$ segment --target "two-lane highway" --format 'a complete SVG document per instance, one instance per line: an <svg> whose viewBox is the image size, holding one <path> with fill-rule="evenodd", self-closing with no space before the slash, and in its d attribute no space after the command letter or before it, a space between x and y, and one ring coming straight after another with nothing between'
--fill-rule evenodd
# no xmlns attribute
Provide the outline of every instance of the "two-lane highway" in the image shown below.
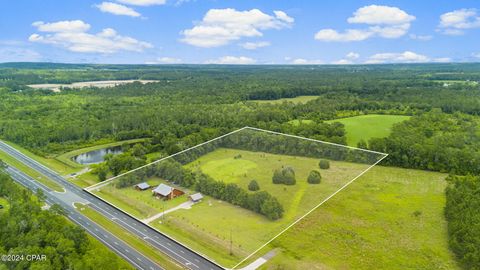
<svg viewBox="0 0 480 270"><path fill-rule="evenodd" d="M98 225L82 215L70 204L66 203L57 197L59 193L52 191L43 185L14 167L8 166L5 171L16 181L27 188L35 191L39 189L42 190L46 197L45 202L50 205L57 204L61 206L66 211L67 217L75 223L82 227L93 236L99 240L116 253L125 259L138 269L152 270L159 269L164 269L152 261L132 248L127 244Z"/></svg>
<svg viewBox="0 0 480 270"><path fill-rule="evenodd" d="M161 251L173 259L179 264L189 269L198 270L216 270L225 269L201 255L196 253L170 238L149 227L147 225L115 208L81 189L64 178L60 175L49 168L20 152L2 141L0 141L0 150L4 151L19 161L63 186L67 192L70 192L88 202L91 207L106 217L119 225L131 233L141 238L155 248Z"/></svg>

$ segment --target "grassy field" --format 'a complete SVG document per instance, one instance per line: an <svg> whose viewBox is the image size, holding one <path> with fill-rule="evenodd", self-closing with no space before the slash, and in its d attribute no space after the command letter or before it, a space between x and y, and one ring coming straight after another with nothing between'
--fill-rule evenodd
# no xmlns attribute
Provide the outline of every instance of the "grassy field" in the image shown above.
<svg viewBox="0 0 480 270"><path fill-rule="evenodd" d="M90 147L83 148L68 152L60 155L56 157L56 159L72 167L79 168L85 167L82 165L71 160L71 158L80 154L96 150L118 146L120 146L124 144L132 144L142 142L143 142L147 139L131 139L133 140L128 140L115 142L104 144L102 144Z"/></svg>
<svg viewBox="0 0 480 270"><path fill-rule="evenodd" d="M275 100L254 100L253 102L261 104L267 104L265 103L276 104L280 104L284 102L291 102L297 104L303 103L307 103L309 101L314 100L318 98L318 96L297 96L299 97L291 98L283 98Z"/></svg>
<svg viewBox="0 0 480 270"><path fill-rule="evenodd" d="M64 190L62 186L36 171L25 165L6 153L2 151L0 151L0 159L12 166L15 167L46 186L51 189L55 191L63 192Z"/></svg>
<svg viewBox="0 0 480 270"><path fill-rule="evenodd" d="M0 209L0 214L4 213L4 212L8 211L9 207L9 203L8 202L5 198L1 197L0 198L0 205L4 206L3 207L3 209Z"/></svg>
<svg viewBox="0 0 480 270"><path fill-rule="evenodd" d="M357 143L362 139L368 142L369 139L374 137L378 138L387 137L390 133L392 126L396 123L409 119L409 116L393 115L377 115L374 114L370 115L364 115L332 120L327 122L339 122L345 125L347 140L348 145L353 146L357 146Z"/></svg>
<svg viewBox="0 0 480 270"><path fill-rule="evenodd" d="M452 254L448 248L446 222L443 215L443 210L445 203L444 189L446 185L444 174L429 172L376 166L347 188L277 239L270 247L261 252L265 253L272 248L278 248L281 252L260 269L459 269Z"/></svg>
<svg viewBox="0 0 480 270"><path fill-rule="evenodd" d="M309 124L313 123L313 120L303 119L295 119L288 122L289 123L295 126L299 126L301 124Z"/></svg>
<svg viewBox="0 0 480 270"><path fill-rule="evenodd" d="M176 206L188 200L188 195L183 195L172 200L164 201L154 197L151 190L139 191L132 187L130 187L119 189L112 185L108 185L93 193L107 200L123 210L141 219L147 218ZM153 188L161 183L165 183L171 186L173 185L161 179L151 179L147 181Z"/></svg>
<svg viewBox="0 0 480 270"><path fill-rule="evenodd" d="M102 227L107 229L111 233L115 235L129 245L144 255L163 267L165 269L184 269L178 265L170 260L167 256L147 243L143 240L125 230L119 226L98 213L89 207L82 204L76 203L75 205L81 213Z"/></svg>

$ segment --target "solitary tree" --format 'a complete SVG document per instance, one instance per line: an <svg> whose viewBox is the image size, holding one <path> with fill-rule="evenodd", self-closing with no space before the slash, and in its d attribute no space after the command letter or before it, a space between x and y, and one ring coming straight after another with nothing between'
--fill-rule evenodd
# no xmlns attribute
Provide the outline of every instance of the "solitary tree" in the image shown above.
<svg viewBox="0 0 480 270"><path fill-rule="evenodd" d="M248 189L251 191L258 191L260 188L256 180L251 180L251 181L248 186Z"/></svg>
<svg viewBox="0 0 480 270"><path fill-rule="evenodd" d="M319 168L322 169L328 169L330 168L330 164L328 160L322 159L319 162Z"/></svg>
<svg viewBox="0 0 480 270"><path fill-rule="evenodd" d="M312 170L309 175L307 179L308 183L313 184L319 184L321 181L321 175L319 171L313 170Z"/></svg>

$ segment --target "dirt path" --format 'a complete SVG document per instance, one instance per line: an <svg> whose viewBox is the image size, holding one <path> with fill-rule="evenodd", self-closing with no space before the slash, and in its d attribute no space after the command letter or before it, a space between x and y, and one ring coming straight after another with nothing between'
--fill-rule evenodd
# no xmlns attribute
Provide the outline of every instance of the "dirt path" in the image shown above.
<svg viewBox="0 0 480 270"><path fill-rule="evenodd" d="M191 207L194 203L191 201L187 201L177 206L160 213L157 214L153 216L143 220L142 221L147 224L159 218L165 214L167 214L180 209L190 209Z"/></svg>

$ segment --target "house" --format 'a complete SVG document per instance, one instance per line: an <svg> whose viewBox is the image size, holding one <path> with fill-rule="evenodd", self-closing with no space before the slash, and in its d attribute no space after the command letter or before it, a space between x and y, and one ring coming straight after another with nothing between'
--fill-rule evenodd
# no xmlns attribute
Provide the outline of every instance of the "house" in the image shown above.
<svg viewBox="0 0 480 270"><path fill-rule="evenodd" d="M196 193L189 196L189 197L191 201L195 203L199 202L203 199L203 195L200 193Z"/></svg>
<svg viewBox="0 0 480 270"><path fill-rule="evenodd" d="M154 196L159 197L157 198L162 198L166 200L172 199L179 196L184 194L184 192L180 190L169 186L165 184L161 184L158 186L152 191Z"/></svg>
<svg viewBox="0 0 480 270"><path fill-rule="evenodd" d="M135 184L135 189L142 191L146 190L152 187L147 183L145 182L141 183L140 183L136 185Z"/></svg>

